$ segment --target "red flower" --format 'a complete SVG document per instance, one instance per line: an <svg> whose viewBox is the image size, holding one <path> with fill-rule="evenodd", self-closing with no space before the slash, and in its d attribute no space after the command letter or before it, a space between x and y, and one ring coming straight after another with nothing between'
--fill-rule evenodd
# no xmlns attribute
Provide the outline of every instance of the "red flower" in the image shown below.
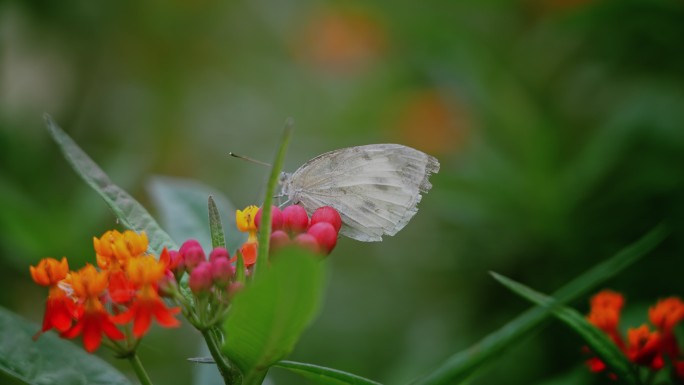
<svg viewBox="0 0 684 385"><path fill-rule="evenodd" d="M159 324L165 327L175 327L181 323L172 316L179 312L180 308L167 308L165 304L158 294L158 284L164 277L168 266L166 261L157 261L153 256L143 256L129 259L126 270L129 280L139 288L134 298L127 311L114 317L116 323L124 324L134 320L133 333L135 337L141 337L148 331L153 315Z"/></svg>
<svg viewBox="0 0 684 385"><path fill-rule="evenodd" d="M656 331L651 332L647 325L643 325L638 328L630 328L627 333L628 344L626 350L627 357L633 362L640 365L647 366L654 370L660 370L664 365L664 361L661 352L661 342L660 333Z"/></svg>
<svg viewBox="0 0 684 385"><path fill-rule="evenodd" d="M87 264L85 267L71 275L71 286L74 296L79 299L80 308L82 312L78 318L77 323L61 335L67 338L74 338L82 333L84 345L87 351L93 352L100 346L103 333L111 339L115 340L124 339L124 334L116 328L101 302L99 298L103 294L107 287L108 281L108 276L106 272L98 272L93 265Z"/></svg>
<svg viewBox="0 0 684 385"><path fill-rule="evenodd" d="M63 281L68 277L69 268L66 258L62 258L60 262L52 258L46 258L41 260L37 266L30 266L30 272L34 281L40 285L45 286L49 286L49 292L46 304L46 308L40 333L55 328L61 332L68 330L77 314L76 306L74 302L58 284Z"/></svg>

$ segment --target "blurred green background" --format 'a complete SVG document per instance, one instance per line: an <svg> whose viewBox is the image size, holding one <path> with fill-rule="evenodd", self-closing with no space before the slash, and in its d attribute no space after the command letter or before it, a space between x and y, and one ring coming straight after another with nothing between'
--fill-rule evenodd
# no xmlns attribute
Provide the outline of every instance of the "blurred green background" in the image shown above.
<svg viewBox="0 0 684 385"><path fill-rule="evenodd" d="M92 238L118 225L104 203L77 178L48 136L41 117L47 111L115 181L152 210L146 185L154 174L190 178L221 190L238 208L257 203L264 191L267 169L227 157L229 151L271 161L286 117L293 116L297 124L285 167L291 171L319 153L347 146L393 141L412 146L437 156L443 165L417 215L400 234L373 245L342 238L329 260L329 283L321 315L300 342L290 358L345 370L389 384L408 382L505 323L529 305L494 282L487 271L494 270L548 293L629 243L661 220L669 223L676 233L658 251L607 285L627 295L628 311L623 327L645 323L645 309L660 297L683 294L684 154L684 3L679 0L570 0L401 2L267 1L4 1L0 10L0 304L39 323L46 291L31 282L27 267L45 256L68 257L73 268L93 259ZM581 339L555 322L484 370L472 384L531 383L552 384L601 383L582 366ZM178 331L155 328L142 345L141 356L157 384L187 384L198 378L197 367L184 359L200 355L200 336L187 327ZM269 379L273 385L308 383L274 368ZM130 370L103 350L98 353L124 370ZM573 305L586 312L587 297Z"/></svg>

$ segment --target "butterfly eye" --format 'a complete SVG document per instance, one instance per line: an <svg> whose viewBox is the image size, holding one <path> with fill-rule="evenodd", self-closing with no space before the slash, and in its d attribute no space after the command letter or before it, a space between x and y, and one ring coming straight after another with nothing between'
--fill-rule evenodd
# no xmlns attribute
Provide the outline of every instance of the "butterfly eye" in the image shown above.
<svg viewBox="0 0 684 385"><path fill-rule="evenodd" d="M281 172L279 176L278 183L281 185L283 185L286 181L288 178L288 173L284 172Z"/></svg>

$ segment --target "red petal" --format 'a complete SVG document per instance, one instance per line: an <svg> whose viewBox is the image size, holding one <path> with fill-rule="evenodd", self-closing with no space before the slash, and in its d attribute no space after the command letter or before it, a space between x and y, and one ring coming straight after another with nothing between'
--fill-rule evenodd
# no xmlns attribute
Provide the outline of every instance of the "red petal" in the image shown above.
<svg viewBox="0 0 684 385"><path fill-rule="evenodd" d="M159 299L154 307L153 311L155 317L160 325L166 327L172 327L179 326L180 322L172 315L179 313L180 308L167 308L163 302Z"/></svg>
<svg viewBox="0 0 684 385"><path fill-rule="evenodd" d="M147 303L143 304L141 303L138 309L134 322L133 332L136 337L142 337L146 333L150 326L151 320L151 315L152 315Z"/></svg>
<svg viewBox="0 0 684 385"><path fill-rule="evenodd" d="M99 317L96 315L89 315L84 319L83 336L83 341L85 349L89 352L95 351L100 345L102 336L101 332L102 332L99 321Z"/></svg>

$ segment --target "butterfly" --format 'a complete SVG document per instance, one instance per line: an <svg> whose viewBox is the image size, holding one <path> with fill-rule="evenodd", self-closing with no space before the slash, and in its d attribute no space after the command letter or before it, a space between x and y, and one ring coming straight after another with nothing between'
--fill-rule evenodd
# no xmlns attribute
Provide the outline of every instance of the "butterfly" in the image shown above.
<svg viewBox="0 0 684 385"><path fill-rule="evenodd" d="M422 199L421 193L426 193L433 187L429 181L430 175L439 171L440 164L436 158L413 148L397 144L373 144L335 150L320 155L310 160L292 173L282 173L280 177L281 195L287 197L289 203L302 205L310 216L318 207L331 206L339 212L343 223L340 233L350 238L366 242L381 241L383 235L394 235L403 228L418 211L417 205Z"/></svg>

